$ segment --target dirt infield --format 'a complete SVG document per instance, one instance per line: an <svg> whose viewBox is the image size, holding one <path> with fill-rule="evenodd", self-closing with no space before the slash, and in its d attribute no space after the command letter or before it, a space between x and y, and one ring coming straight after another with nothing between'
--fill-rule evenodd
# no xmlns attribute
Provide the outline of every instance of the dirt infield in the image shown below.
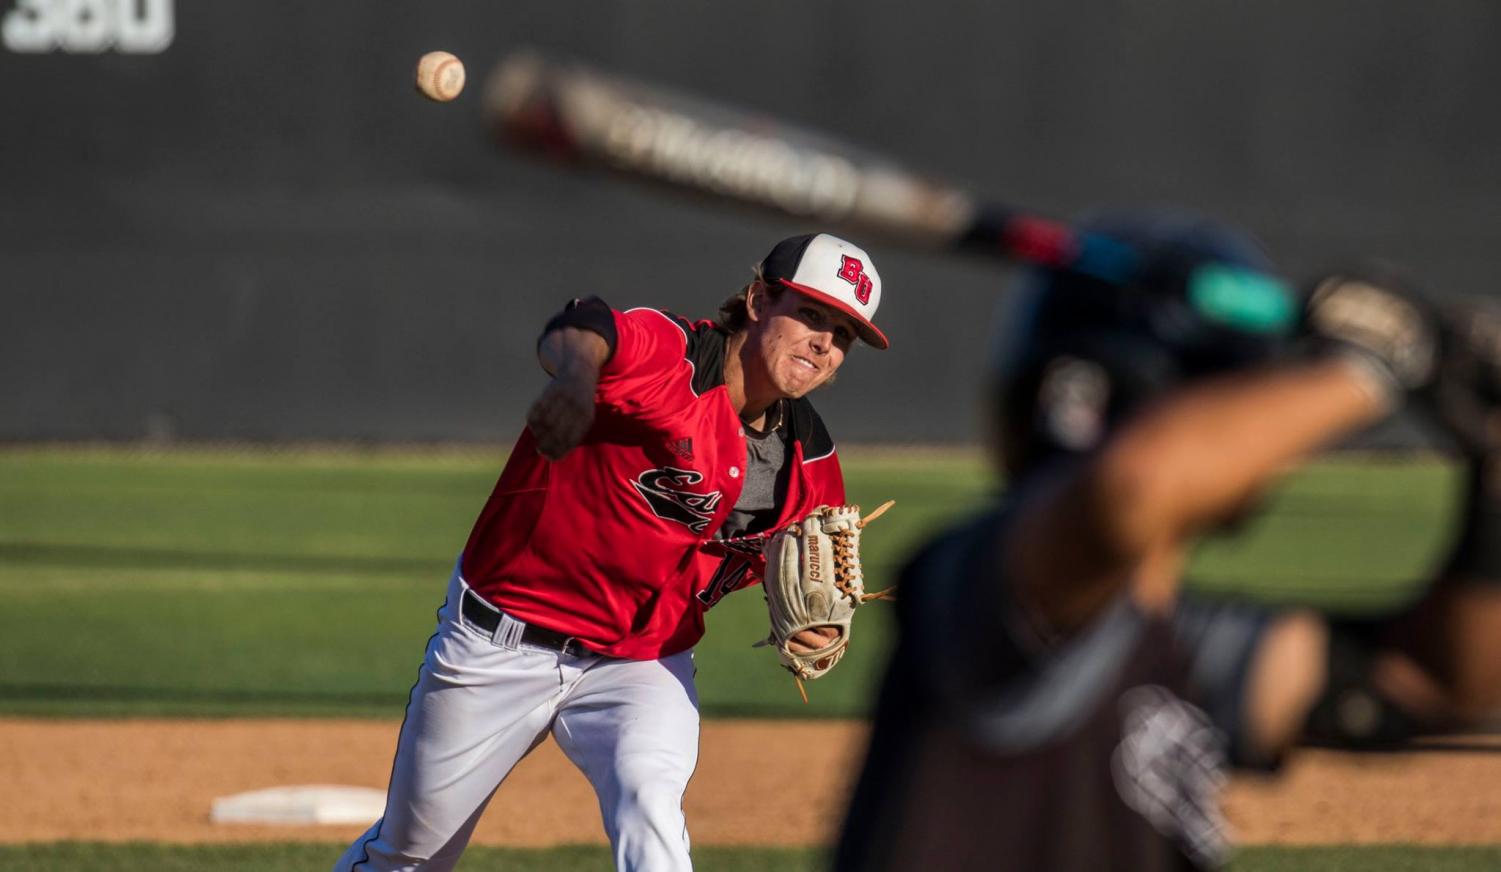
<svg viewBox="0 0 1501 872"><path fill-rule="evenodd" d="M358 720L58 720L0 718L0 842L71 840L144 840L173 842L346 840L358 836L361 826L279 827L211 824L207 814L217 796L279 785L336 784L384 787L398 724L394 722ZM1350 842L1501 843L1501 741L1488 737L1413 753L1359 756L1307 751L1277 779L1243 779L1230 786L1225 807L1243 842L1292 844ZM824 842L836 824L835 813L811 819L786 809L837 809L864 739L864 726L847 722L709 721L704 727L700 765L685 802L696 844L804 845ZM479 843L530 846L603 841L596 803L588 785L550 741L522 763L494 799L476 834ZM823 760L825 746L847 749L844 761ZM808 786L782 803L772 799L791 784Z"/></svg>

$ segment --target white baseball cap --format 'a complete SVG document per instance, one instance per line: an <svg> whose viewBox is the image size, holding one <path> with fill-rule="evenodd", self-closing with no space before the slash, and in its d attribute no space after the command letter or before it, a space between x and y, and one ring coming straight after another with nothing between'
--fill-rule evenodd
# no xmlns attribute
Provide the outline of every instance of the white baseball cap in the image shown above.
<svg viewBox="0 0 1501 872"><path fill-rule="evenodd" d="M825 233L789 237L778 243L761 263L761 274L768 283L779 284L829 305L851 316L856 321L859 338L877 349L889 348L889 340L872 322L881 298L881 280L868 253L847 241Z"/></svg>

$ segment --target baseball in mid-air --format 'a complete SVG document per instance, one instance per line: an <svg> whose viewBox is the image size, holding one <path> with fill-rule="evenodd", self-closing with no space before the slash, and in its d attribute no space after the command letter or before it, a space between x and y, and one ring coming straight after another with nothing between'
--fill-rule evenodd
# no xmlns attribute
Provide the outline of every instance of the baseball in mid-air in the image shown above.
<svg viewBox="0 0 1501 872"><path fill-rule="evenodd" d="M433 51L425 54L421 57L416 69L416 87L420 93L432 100L440 102L449 102L461 93L465 84L465 70L461 61L454 55L445 51Z"/></svg>

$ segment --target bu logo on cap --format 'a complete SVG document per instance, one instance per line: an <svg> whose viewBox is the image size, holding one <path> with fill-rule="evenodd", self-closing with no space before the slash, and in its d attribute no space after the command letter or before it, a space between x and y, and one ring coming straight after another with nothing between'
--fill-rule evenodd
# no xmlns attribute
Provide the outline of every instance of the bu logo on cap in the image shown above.
<svg viewBox="0 0 1501 872"><path fill-rule="evenodd" d="M855 286L855 298L863 305L868 305L873 287L873 283L869 276L865 274L863 261L846 255L842 255L841 269L837 273L838 277Z"/></svg>

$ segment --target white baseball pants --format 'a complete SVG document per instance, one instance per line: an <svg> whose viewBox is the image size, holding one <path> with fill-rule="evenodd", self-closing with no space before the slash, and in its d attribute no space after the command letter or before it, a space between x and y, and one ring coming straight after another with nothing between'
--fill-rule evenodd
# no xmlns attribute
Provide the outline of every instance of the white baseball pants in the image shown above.
<svg viewBox="0 0 1501 872"><path fill-rule="evenodd" d="M388 870L450 870L456 865L491 795L513 767L551 732L567 757L585 774L595 790L618 870L690 870L689 843L680 801L698 760L699 720L691 651L652 661L621 660L592 655L577 657L528 646L505 648L459 614L464 583L456 568L435 636L430 640L400 733L384 814L334 865L335 872L372 872Z"/></svg>

